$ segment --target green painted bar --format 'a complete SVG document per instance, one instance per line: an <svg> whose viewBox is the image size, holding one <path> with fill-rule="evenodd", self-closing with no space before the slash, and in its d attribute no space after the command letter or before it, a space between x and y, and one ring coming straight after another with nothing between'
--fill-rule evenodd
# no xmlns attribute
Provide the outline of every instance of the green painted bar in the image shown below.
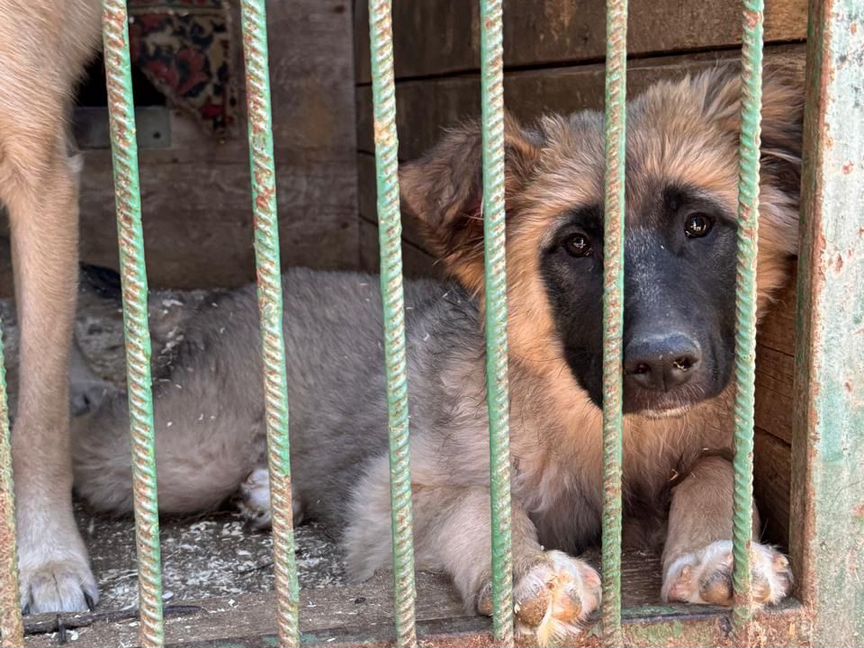
<svg viewBox="0 0 864 648"><path fill-rule="evenodd" d="M9 423L4 348L2 336L2 327L0 327L0 645L4 648L16 648L24 644L24 630L22 616L18 575L18 565L11 449L11 437Z"/></svg>
<svg viewBox="0 0 864 648"><path fill-rule="evenodd" d="M603 362L603 454L604 460L603 483L602 554L602 618L604 638L607 645L620 647L623 642L621 618L622 480L623 446L622 383L623 352L622 347L624 290L624 240L625 214L626 128L627 0L607 0L607 42L605 96L605 146L606 158L604 231Z"/></svg>
<svg viewBox="0 0 864 648"><path fill-rule="evenodd" d="M414 570L413 525L409 433L409 423L404 300L401 247L402 233L398 173L398 154L392 32L392 0L369 0L369 16L376 163L380 258L380 279L384 316L388 412L395 609L397 645L401 648L417 645L415 614L416 592Z"/></svg>
<svg viewBox="0 0 864 648"><path fill-rule="evenodd" d="M509 423L508 356L507 321L508 317L505 230L505 181L502 0L481 0L481 42L483 182L485 286L486 381L489 419L492 539L492 571L493 629L496 640L503 646L513 646L514 605L513 600Z"/></svg>
<svg viewBox="0 0 864 648"><path fill-rule="evenodd" d="M113 161L116 211L120 257L133 475L134 503L139 585L140 639L142 648L158 648L164 645L161 556L158 511L151 368L151 347L148 323L148 291L142 225L135 118L130 65L127 9L125 0L104 0L102 27Z"/></svg>
<svg viewBox="0 0 864 648"><path fill-rule="evenodd" d="M275 165L274 161L267 33L266 0L243 0L241 4L246 86L247 110L258 300L262 340L263 381L270 481L275 582L277 605L277 622L281 647L292 648L299 645L299 591L294 542L290 458L288 388L283 323L283 294L282 290Z"/></svg>
<svg viewBox="0 0 864 648"><path fill-rule="evenodd" d="M802 195L802 235L798 289L795 420L793 434L791 551L799 592L811 615L814 646L861 646L864 635L864 582L861 572L864 561L864 502L861 467L864 462L864 286L864 68L864 4L859 0L811 0L809 25Z"/></svg>
<svg viewBox="0 0 864 648"><path fill-rule="evenodd" d="M753 470L757 302L756 281L759 211L760 144L762 88L764 0L745 0L743 15L741 96L741 130L739 148L738 221L738 256L736 282L735 428L733 540L734 569L733 574L734 602L733 621L737 630L744 631L753 614L750 556L753 534Z"/></svg>

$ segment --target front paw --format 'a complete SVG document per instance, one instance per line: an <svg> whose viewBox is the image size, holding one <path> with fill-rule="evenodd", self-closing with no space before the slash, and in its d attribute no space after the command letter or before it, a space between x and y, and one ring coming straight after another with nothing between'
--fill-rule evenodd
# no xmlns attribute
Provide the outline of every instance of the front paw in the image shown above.
<svg viewBox="0 0 864 648"><path fill-rule="evenodd" d="M549 646L577 635L581 632L581 623L600 605L601 583L598 573L586 563L559 551L548 551L543 553L541 559L516 580L514 591L514 604L518 631L522 634L534 635L539 646ZM491 597L488 589L481 595L477 609L484 614L492 614Z"/></svg>
<svg viewBox="0 0 864 648"><path fill-rule="evenodd" d="M84 550L80 543L68 543L72 546L55 546L46 541L43 545L21 546L19 561L22 611L26 614L46 613L81 612L93 609L98 601L99 593Z"/></svg>
<svg viewBox="0 0 864 648"><path fill-rule="evenodd" d="M684 555L673 562L665 574L662 594L665 601L731 606L733 602L732 574L733 568L732 541L715 541L699 551ZM793 582L792 572L787 557L771 547L753 542L751 553L752 589L754 603L758 605L776 604L790 594Z"/></svg>

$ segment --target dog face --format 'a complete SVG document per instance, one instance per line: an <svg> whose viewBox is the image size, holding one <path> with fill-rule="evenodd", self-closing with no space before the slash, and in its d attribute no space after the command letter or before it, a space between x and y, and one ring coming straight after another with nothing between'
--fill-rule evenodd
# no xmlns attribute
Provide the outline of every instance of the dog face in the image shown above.
<svg viewBox="0 0 864 648"><path fill-rule="evenodd" d="M729 385L734 356L738 144L740 87L737 75L717 70L678 82L657 84L629 105L626 181L624 324L624 412L655 416L670 416L721 393ZM506 185L511 358L542 371L565 371L598 407L602 404L603 185L604 163L602 114L587 112L565 117L545 117L532 129L523 129L510 117L506 123ZM429 237L451 272L468 288L482 294L481 144L476 125L452 132L425 158L404 167L401 173L405 203L427 226ZM757 303L762 312L773 291L783 283L796 252L802 109L800 90L780 77L769 75L763 91L761 212Z"/></svg>

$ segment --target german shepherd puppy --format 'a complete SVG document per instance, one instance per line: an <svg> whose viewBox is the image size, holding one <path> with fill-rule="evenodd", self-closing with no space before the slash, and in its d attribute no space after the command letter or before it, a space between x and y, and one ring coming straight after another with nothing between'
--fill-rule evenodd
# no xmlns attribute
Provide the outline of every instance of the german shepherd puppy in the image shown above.
<svg viewBox="0 0 864 648"><path fill-rule="evenodd" d="M729 604L732 524L731 408L735 299L737 165L740 85L736 74L716 70L680 81L658 83L629 105L624 363L626 543L663 545L663 598L693 603ZM513 503L512 523L517 618L542 644L574 633L600 602L598 572L575 556L598 540L601 515L601 323L604 153L600 113L545 117L531 130L507 119L506 144ZM426 157L401 169L404 202L424 223L454 282L416 281L406 285L416 557L419 567L448 572L470 611L490 612L490 496L482 314L481 142L477 124L450 132ZM284 277L295 506L299 514L315 517L341 531L350 575L362 579L388 564L391 549L381 308L377 277L292 270ZM160 506L167 512L193 512L213 507L241 487L249 508L266 514L267 489L258 323L253 286L225 296L189 317L186 338L167 374L155 384ZM797 249L802 103L800 90L769 74L764 90L758 304L763 315L775 290L786 280ZM126 399L119 393L82 420L74 441L76 489L95 507L126 512L132 504ZM787 559L773 548L753 542L754 596L759 603L776 603L789 593L793 579Z"/></svg>
<svg viewBox="0 0 864 648"><path fill-rule="evenodd" d="M11 228L15 286L21 332L21 369L17 414L12 437L16 502L18 549L22 605L33 612L86 610L98 600L98 591L90 569L87 554L73 518L71 498L72 474L69 447L69 362L78 272L78 163L67 152L67 119L75 83L98 44L100 0L0 0L0 204L8 211Z"/></svg>

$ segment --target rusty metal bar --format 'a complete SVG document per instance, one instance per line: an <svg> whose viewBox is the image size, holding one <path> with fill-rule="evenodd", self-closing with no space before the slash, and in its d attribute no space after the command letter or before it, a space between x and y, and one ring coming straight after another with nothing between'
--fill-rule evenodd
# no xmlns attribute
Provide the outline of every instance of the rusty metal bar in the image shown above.
<svg viewBox="0 0 864 648"><path fill-rule="evenodd" d="M807 61L807 99L805 117L801 223L802 229L798 282L795 421L793 433L791 551L798 578L798 593L809 609L814 646L858 646L864 636L864 582L861 571L864 561L864 502L862 498L861 467L864 460L864 328L864 99L864 4L859 0L811 0Z"/></svg>
<svg viewBox="0 0 864 648"><path fill-rule="evenodd" d="M741 130L739 146L738 212L737 216L738 256L736 283L735 427L733 542L734 567L733 572L734 603L733 620L737 630L742 631L750 621L753 611L751 564L753 505L753 471L757 290L756 280L759 214L760 142L761 120L764 0L744 0L741 91Z"/></svg>
<svg viewBox="0 0 864 648"><path fill-rule="evenodd" d="M104 0L102 27L114 174L116 212L120 257L133 475L134 502L139 584L140 640L142 648L159 648L164 645L161 554L159 532L151 369L151 348L148 324L148 293L141 214L136 133L130 65L127 9L125 0Z"/></svg>
<svg viewBox="0 0 864 648"><path fill-rule="evenodd" d="M2 331L0 326L0 540L0 608L0 645L4 648L16 648L24 644L24 630L21 607L16 536L16 531L10 431L9 423L5 364Z"/></svg>
<svg viewBox="0 0 864 648"><path fill-rule="evenodd" d="M733 634L728 631L728 616L724 613L691 606L687 612L680 605L673 608L649 606L625 610L623 623L626 646L686 646L690 648L740 648L741 644ZM500 644L493 638L488 621L481 616L418 620L418 633L424 648L500 648ZM809 646L809 620L806 610L796 601L789 599L760 619L760 646ZM303 632L303 648L357 648L361 646L381 648L392 645L392 632L381 624L368 628L349 626ZM206 639L202 637L171 645L170 648L275 648L279 639L270 633L262 636L226 639ZM564 644L568 647L598 648L601 644L595 633L588 629L573 642Z"/></svg>
<svg viewBox="0 0 864 648"><path fill-rule="evenodd" d="M410 461L408 392L401 240L402 233L398 175L398 150L392 32L392 0L369 0L369 18L374 122L380 257L380 282L383 305L385 354L387 386L395 609L395 619L398 647L403 648L417 645L415 612L416 592L414 570L413 517Z"/></svg>
<svg viewBox="0 0 864 648"><path fill-rule="evenodd" d="M606 157L604 235L603 354L603 446L604 450L602 540L602 618L604 638L607 645L620 647L623 642L621 614L622 485L623 439L622 397L623 393L622 372L623 353L622 348L623 321L626 132L626 74L627 0L607 0L607 37L605 103L605 147Z"/></svg>
<svg viewBox="0 0 864 648"><path fill-rule="evenodd" d="M503 16L501 0L481 0L481 74L483 169L483 206L484 228L486 368L487 401L489 420L490 462L493 629L495 638L503 646L512 646L514 617L511 518L510 450L507 319L508 315L505 234L505 172L503 70Z"/></svg>
<svg viewBox="0 0 864 648"><path fill-rule="evenodd" d="M273 147L266 12L266 0L242 0L241 5L244 55L246 71L247 112L254 223L254 242L256 262L258 299L262 336L262 354L265 412L270 480L277 619L281 647L299 646L299 585L297 575L293 526L286 357L283 324L283 294L282 290L275 165Z"/></svg>

